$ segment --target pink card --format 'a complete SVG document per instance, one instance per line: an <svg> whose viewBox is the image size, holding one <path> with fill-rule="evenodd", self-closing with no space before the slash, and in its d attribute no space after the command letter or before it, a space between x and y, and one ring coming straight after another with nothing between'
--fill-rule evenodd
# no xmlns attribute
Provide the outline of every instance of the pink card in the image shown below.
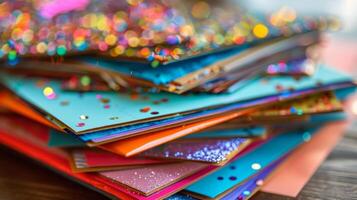
<svg viewBox="0 0 357 200"><path fill-rule="evenodd" d="M94 169L102 170L106 168L114 169L116 167L141 166L139 165L156 164L173 162L168 160L162 160L145 158L135 157L126 157L122 156L112 153L100 150L89 149L87 148L85 149L77 149L71 152L71 154L75 169L81 171L98 171Z"/></svg>
<svg viewBox="0 0 357 200"><path fill-rule="evenodd" d="M208 166L202 163L192 162L182 162L180 163L153 165L139 168L119 170L117 171L100 172L100 174L123 185L125 185L134 190L144 194L144 195L148 195L152 194L157 191L188 176Z"/></svg>
<svg viewBox="0 0 357 200"><path fill-rule="evenodd" d="M105 177L96 177L96 180L104 182L114 188L131 196L135 199L140 200L154 200L161 199L165 197L167 197L181 190L196 181L197 181L202 178L216 170L220 168L219 167L219 166L208 165L210 166L205 167L197 172L185 178L154 193L149 196L143 196L143 195L123 187L115 182L113 181L109 181L107 180L112 180ZM263 140L260 140L256 141L251 144L241 152L232 159L233 160L251 151L262 144L263 144Z"/></svg>

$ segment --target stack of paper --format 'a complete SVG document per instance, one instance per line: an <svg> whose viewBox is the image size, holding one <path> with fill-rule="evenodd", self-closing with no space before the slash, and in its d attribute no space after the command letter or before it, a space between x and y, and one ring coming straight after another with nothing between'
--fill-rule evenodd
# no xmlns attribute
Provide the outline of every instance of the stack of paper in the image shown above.
<svg viewBox="0 0 357 200"><path fill-rule="evenodd" d="M250 13L229 2L191 1L129 1L124 2L88 0L78 1L13 1L0 4L0 58L2 58L0 79L3 87L0 94L0 105L5 111L0 114L0 142L110 197L121 199L248 199L259 190L295 196L334 144L338 137L328 131L343 128L343 102L356 86L351 77L332 68L320 64L315 56L322 29L328 27L331 19L297 16L295 10L285 7L268 15ZM309 172L302 177L291 168L297 165ZM305 155L320 151L310 162ZM323 145L319 144L319 140L327 140ZM331 126L327 131L320 127Z"/></svg>

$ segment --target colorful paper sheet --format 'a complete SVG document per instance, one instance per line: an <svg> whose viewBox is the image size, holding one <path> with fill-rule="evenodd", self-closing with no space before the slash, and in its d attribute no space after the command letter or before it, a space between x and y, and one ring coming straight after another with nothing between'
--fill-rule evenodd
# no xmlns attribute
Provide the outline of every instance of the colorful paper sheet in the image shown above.
<svg viewBox="0 0 357 200"><path fill-rule="evenodd" d="M78 173L73 173L69 164L68 159L65 152L58 150L60 149L50 148L46 147L46 140L42 140L42 143L32 138L26 138L32 135L29 134L29 130L33 130L33 126L29 126L24 123L16 124L14 119L8 120L7 121L7 117L1 116L1 125L6 125L4 130L4 126L1 126L0 135L1 135L0 140L1 143L8 146L13 149L30 157L31 158L39 161L45 165L65 176L79 181L86 186L90 188L93 188L98 191L111 198L115 197L121 199L131 199L130 195L124 193L107 184L103 184L103 181L98 179L99 176L94 174ZM46 138L46 132L41 136ZM42 132L37 131L36 134L40 134ZM17 126L19 129L12 129Z"/></svg>
<svg viewBox="0 0 357 200"><path fill-rule="evenodd" d="M128 158L114 154L109 152L103 151L96 149L92 149L87 148L83 149L78 149L71 151L71 159L73 163L73 169L78 172L83 172L104 171L115 170L135 167L139 167L144 165L155 164L160 164L174 162L169 160L162 160L145 158L135 157Z"/></svg>
<svg viewBox="0 0 357 200"><path fill-rule="evenodd" d="M86 145L85 143L75 136L71 134L62 133L55 131L52 129L50 130L49 131L49 136L48 145L51 147L85 147Z"/></svg>
<svg viewBox="0 0 357 200"><path fill-rule="evenodd" d="M45 125L51 127L55 129L60 130L60 128L52 123L48 120L46 119L35 110L30 107L25 103L13 95L7 92L1 90L0 95L0 104L1 106L6 108L23 115L29 117L35 121L36 121Z"/></svg>
<svg viewBox="0 0 357 200"><path fill-rule="evenodd" d="M115 153L126 156L131 156L148 149L159 145L169 141L189 134L201 130L202 127L206 128L238 117L239 116L243 115L243 113L235 113L238 115L234 117L234 113L231 115L226 115L224 120L222 117L210 119L206 121L194 123L184 127L174 128L167 131L156 132L148 135L138 136L118 141L103 145L100 147L102 148ZM338 89L335 93L340 93ZM351 92L349 88L347 93ZM347 89L341 89L343 91Z"/></svg>
<svg viewBox="0 0 357 200"><path fill-rule="evenodd" d="M350 77L332 69L325 67L320 67L314 75L308 78L303 78L300 80L296 80L290 77L275 77L266 82L262 80L257 80L238 91L232 94L209 95L205 94L191 94L183 96L165 93L136 95L134 99L130 94L120 93L79 93L81 94L61 91L59 82L53 81L48 81L37 79L23 78L7 75L1 77L3 82L18 95L38 108L50 114L76 133L83 133L95 129L120 125L137 122L141 120L153 119L179 113L216 106L268 96L277 94L290 88L297 90L309 88L332 83L340 82L351 81ZM153 104L153 101L157 101L163 99L167 99L164 103L159 105ZM147 107L151 109L147 112L143 112ZM73 114L68 115L69 112Z"/></svg>
<svg viewBox="0 0 357 200"><path fill-rule="evenodd" d="M262 188L262 192L272 193L285 196L296 197L304 186L308 181L342 136L348 122L345 121L341 122L332 122L326 125L318 131L310 141L304 144L289 155L289 157L278 167L276 171L269 180Z"/></svg>
<svg viewBox="0 0 357 200"><path fill-rule="evenodd" d="M182 137L191 133L199 131L211 126L218 124L245 114L245 112L238 112L236 113L228 114L224 116L220 116L215 118L206 120L202 122L198 122L183 126L166 130L138 136L125 139L110 143L99 146L99 147L117 154L127 156L131 156L137 154L146 150L160 145L178 138Z"/></svg>
<svg viewBox="0 0 357 200"><path fill-rule="evenodd" d="M197 133L188 135L182 138L182 139L199 138L201 139L206 138L227 138L238 137L242 138L259 137L263 136L267 133L267 129L264 127L256 126L252 126L250 127L246 127L238 129L231 129L223 130L225 129L217 130L205 130L202 132ZM225 123L221 124L224 125Z"/></svg>
<svg viewBox="0 0 357 200"><path fill-rule="evenodd" d="M104 172L100 172L101 175L106 177L114 181L118 182L127 186L145 195L149 195L162 188L180 180L206 167L208 165L204 164L195 162L184 162L180 163L155 165L145 167L115 171Z"/></svg>
<svg viewBox="0 0 357 200"><path fill-rule="evenodd" d="M51 167L72 178L74 177L78 180L88 184L91 189L97 189L112 197L113 195L120 199L154 200L164 198L179 191L191 183L196 181L219 167L215 166L209 166L190 176L184 179L148 196L133 192L125 187L102 176L98 176L97 173L74 173L72 172L68 163L68 158L66 153L57 148L47 148L48 133L46 128L42 126L42 133L40 130L34 131L33 127L35 127L31 121L24 119L17 123L16 118L9 118L9 116L1 116L0 125L4 125L6 127L1 126L1 132L0 142L5 144L29 156L34 159L38 160ZM244 153L249 151L259 145L261 143L256 143L241 153ZM32 139L33 135L42 138L40 141ZM12 127L17 127L16 132Z"/></svg>

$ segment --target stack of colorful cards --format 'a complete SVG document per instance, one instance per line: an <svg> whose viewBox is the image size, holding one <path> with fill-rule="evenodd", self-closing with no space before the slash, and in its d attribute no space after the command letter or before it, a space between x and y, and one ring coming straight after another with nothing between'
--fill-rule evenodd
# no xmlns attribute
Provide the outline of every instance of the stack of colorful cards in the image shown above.
<svg viewBox="0 0 357 200"><path fill-rule="evenodd" d="M1 83L0 104L2 111L0 115L0 142L87 186L112 198L145 200L162 199L247 199L260 190L291 195L299 191L334 143L329 141L319 147L316 141L334 137L321 127L331 126L336 129L342 128L344 119L343 102L354 90L356 84L350 76L319 63L316 54L321 32L331 23L335 23L332 18L300 16L291 8L284 7L268 15L250 13L229 1L216 2L206 1L157 1L153 0L101 1L96 0L66 1L53 0L49 1L7 1L0 4L0 33ZM307 154L321 149L325 152L314 162L304 160L301 151ZM287 167L296 164L302 169L306 169L311 173L297 179L299 170ZM292 185L284 190L283 185Z"/></svg>

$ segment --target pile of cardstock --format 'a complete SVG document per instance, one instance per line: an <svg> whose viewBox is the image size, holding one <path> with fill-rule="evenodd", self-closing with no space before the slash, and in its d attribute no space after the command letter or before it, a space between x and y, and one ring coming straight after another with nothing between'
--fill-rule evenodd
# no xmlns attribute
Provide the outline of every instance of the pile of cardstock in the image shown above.
<svg viewBox="0 0 357 200"><path fill-rule="evenodd" d="M123 2L109 1L105 4L95 0L62 3L55 1L15 1L0 3L0 84L0 110L0 143L23 153L62 174L78 181L112 198L145 200L166 199L247 199L260 190L294 196L303 186L338 138L323 128L335 125L337 132L345 120L343 103L354 90L356 83L350 76L328 66L320 64L314 55L322 30L332 21L328 17L314 18L296 15L295 10L285 7L273 13L262 15L245 11L229 1L220 4L202 1L129 1ZM290 170L298 162L306 162L299 165L310 172L298 179L297 171ZM308 162L308 152L317 152L314 162ZM326 139L326 143L315 142Z"/></svg>

